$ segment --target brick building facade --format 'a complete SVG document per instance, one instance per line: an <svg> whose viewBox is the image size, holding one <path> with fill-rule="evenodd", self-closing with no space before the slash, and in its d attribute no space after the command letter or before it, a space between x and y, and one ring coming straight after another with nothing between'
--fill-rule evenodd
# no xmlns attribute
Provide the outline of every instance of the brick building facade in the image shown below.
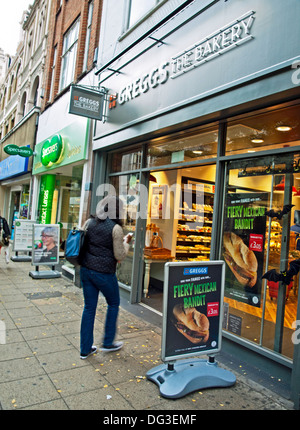
<svg viewBox="0 0 300 430"><path fill-rule="evenodd" d="M42 111L57 98L66 92L71 82L76 83L92 70L94 60L95 50L98 46L102 8L102 0L52 0L48 40L48 53L45 68L44 90L45 94ZM73 73L69 82L65 85L62 84L62 72L63 60L65 52L64 49L68 49L66 40L74 25L77 25L76 34L71 35L76 41L76 52Z"/></svg>

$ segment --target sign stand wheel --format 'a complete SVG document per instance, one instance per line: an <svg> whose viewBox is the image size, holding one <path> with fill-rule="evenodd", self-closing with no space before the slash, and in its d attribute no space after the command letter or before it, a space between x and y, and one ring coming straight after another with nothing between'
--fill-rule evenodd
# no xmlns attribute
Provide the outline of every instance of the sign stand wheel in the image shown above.
<svg viewBox="0 0 300 430"><path fill-rule="evenodd" d="M148 379L155 383L159 386L160 393L163 397L177 399L195 391L207 388L220 387L229 387L235 384L236 378L232 372L218 367L217 363L214 359L214 357L209 357L209 359L197 359L199 358L181 360L174 363L160 365L148 371L146 375Z"/></svg>

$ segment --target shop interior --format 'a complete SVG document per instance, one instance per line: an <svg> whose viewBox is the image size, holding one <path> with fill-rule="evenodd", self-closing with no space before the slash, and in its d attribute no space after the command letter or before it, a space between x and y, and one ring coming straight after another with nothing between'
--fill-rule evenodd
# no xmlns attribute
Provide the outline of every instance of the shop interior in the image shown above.
<svg viewBox="0 0 300 430"><path fill-rule="evenodd" d="M184 169L151 172L149 195L147 227L145 249L145 270L142 303L161 313L163 309L163 294L164 264L168 261L208 261L210 257L212 218L214 203L214 181L216 170L215 164ZM229 314L240 321L240 330L235 331L232 321L226 328L256 343L260 343L273 350L274 335L277 310L277 291L275 286L265 279L261 283L261 294L259 306L255 306L231 297L225 294L224 301L227 305ZM267 208L271 207L279 210L283 207L284 183L284 175L274 175L239 177L240 169L232 169L229 176L230 192L248 193L255 192L267 192L268 200L264 202ZM282 239L282 219L268 218L265 228L264 257L264 263L263 272L273 269L279 270ZM293 353L293 346L291 342L291 337L293 330L293 323L296 319L298 296L298 288L299 274L286 289L286 299L284 317L283 353L290 358ZM294 224L294 212L300 210L300 174L294 173L292 197L291 225ZM300 242L297 249L297 232L291 230L289 246L289 260L300 258ZM197 203L195 199L196 189L200 191L203 199ZM269 197L273 186L272 203ZM180 188L175 188L173 184L181 184ZM167 192L172 186L175 192Z"/></svg>
<svg viewBox="0 0 300 430"><path fill-rule="evenodd" d="M233 334L274 351L274 338L278 339L278 318L282 305L278 306L278 282L275 286L261 276L272 268L278 272L282 269L282 260L287 264L300 258L300 245L297 228L293 230L292 225L299 223L300 234L300 218L295 221L300 212L300 155L284 151L282 156L279 150L299 146L300 134L300 106L277 107L228 121L224 152L226 156L245 154L241 159L227 163L226 170L223 219L225 218L227 200L240 199L260 200L260 205L266 210L280 211L290 192L291 210L287 217L280 218L263 216L259 234L261 242L259 269L257 273L259 281L254 285L258 292L249 294L243 286L237 286L240 294L231 294L229 286L238 280L226 275L224 306L225 314L223 328ZM130 196L140 179L139 169L146 166L150 171L143 269L142 303L162 315L163 308L163 294L164 266L167 261L205 261L210 259L212 223L215 194L216 165L210 162L217 154L219 129L217 123L207 127L183 131L171 136L165 136L151 140L147 146L146 165L142 167L142 154L139 146L123 152L115 152L112 158L112 183L120 195L125 195L128 214L137 210ZM291 359L293 354L292 335L297 312L299 273L286 288L286 298L283 311L283 335L279 352ZM118 280L130 290L134 253L133 246L128 257L118 268ZM128 217L124 231L135 231L135 221ZM224 236L220 251L220 258L224 259ZM264 155L271 149L277 149L277 155ZM177 167L182 163L190 162L191 166ZM116 172L136 172L117 176ZM195 166L197 160L208 163ZM283 243L283 233L289 237ZM258 233L253 225L253 234ZM246 235L241 226L241 234ZM230 268L226 262L228 274Z"/></svg>

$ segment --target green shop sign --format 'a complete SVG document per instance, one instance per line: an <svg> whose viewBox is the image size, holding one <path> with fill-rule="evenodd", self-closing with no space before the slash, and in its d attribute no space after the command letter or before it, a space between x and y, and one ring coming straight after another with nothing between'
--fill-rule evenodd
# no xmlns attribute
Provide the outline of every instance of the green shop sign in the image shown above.
<svg viewBox="0 0 300 430"><path fill-rule="evenodd" d="M35 154L33 165L33 174L39 174L44 173L59 167L77 162L86 159L86 148L88 132L89 119L83 119L73 123L42 141L35 146Z"/></svg>
<svg viewBox="0 0 300 430"><path fill-rule="evenodd" d="M39 224L50 224L51 222L52 205L53 199L53 195L55 187L56 176L47 174L41 177L40 193L39 198Z"/></svg>
<svg viewBox="0 0 300 430"><path fill-rule="evenodd" d="M5 152L10 155L19 155L23 157L29 157L33 155L33 150L28 146L24 146L20 147L16 145L12 144L8 144L10 145L7 145L3 148L4 152Z"/></svg>
<svg viewBox="0 0 300 430"><path fill-rule="evenodd" d="M41 154L41 162L45 167L49 167L56 163L58 164L62 161L63 157L64 149L64 143L62 138L60 134L56 135L55 135L50 139L45 142L42 147Z"/></svg>

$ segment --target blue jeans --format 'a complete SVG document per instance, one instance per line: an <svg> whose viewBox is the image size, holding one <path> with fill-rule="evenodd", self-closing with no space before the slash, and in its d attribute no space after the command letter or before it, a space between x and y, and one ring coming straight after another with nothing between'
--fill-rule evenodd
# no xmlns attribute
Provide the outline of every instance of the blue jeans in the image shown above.
<svg viewBox="0 0 300 430"><path fill-rule="evenodd" d="M105 298L108 306L107 309L105 325L105 331L103 341L103 346L107 347L112 345L116 334L116 326L120 302L119 288L115 272L114 274L101 273L84 267L80 267L80 277L83 289L84 301L84 308L81 321L80 340L80 350L81 354L87 354L90 352L93 342L94 323L99 293L101 291Z"/></svg>

